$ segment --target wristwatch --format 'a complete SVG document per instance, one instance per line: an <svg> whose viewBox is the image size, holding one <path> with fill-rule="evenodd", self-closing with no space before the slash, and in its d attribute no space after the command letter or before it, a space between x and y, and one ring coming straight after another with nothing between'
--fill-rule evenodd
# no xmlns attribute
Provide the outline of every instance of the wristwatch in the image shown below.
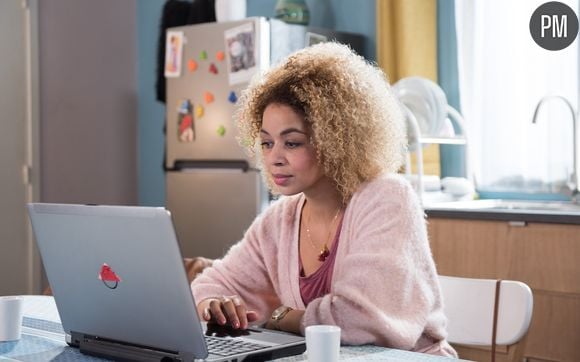
<svg viewBox="0 0 580 362"><path fill-rule="evenodd" d="M281 306L276 309L273 312L271 316L271 321L277 326L280 321L286 316L289 311L293 310L293 308L286 306Z"/></svg>

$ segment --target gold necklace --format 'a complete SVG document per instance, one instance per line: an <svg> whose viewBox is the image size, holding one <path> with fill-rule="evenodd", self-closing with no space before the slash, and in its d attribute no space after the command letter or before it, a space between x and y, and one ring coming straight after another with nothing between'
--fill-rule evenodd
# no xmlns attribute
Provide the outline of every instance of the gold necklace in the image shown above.
<svg viewBox="0 0 580 362"><path fill-rule="evenodd" d="M316 250L319 250L318 259L320 262L324 262L330 253L329 248L328 250L327 244L330 240L331 233L333 229L333 226L342 208L343 207L339 207L331 222L327 235L326 240L323 245L320 249L316 246L312 240L309 227L311 214L309 211L308 219L306 224L306 228L307 236L311 246Z"/></svg>

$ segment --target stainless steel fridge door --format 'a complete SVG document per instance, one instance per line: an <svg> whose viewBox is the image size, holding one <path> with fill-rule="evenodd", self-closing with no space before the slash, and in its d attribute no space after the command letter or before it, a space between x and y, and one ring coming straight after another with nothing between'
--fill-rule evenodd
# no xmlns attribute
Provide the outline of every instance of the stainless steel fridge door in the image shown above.
<svg viewBox="0 0 580 362"><path fill-rule="evenodd" d="M173 169L180 160L206 160L217 161L246 160L253 166L254 160L246 155L237 140L238 131L234 118L237 99L248 85L247 81L231 81L230 76L244 74L248 76L269 66L270 43L269 38L269 22L264 18L248 18L243 20L230 22L200 24L169 29L183 34L182 67L180 76L166 78L167 85L166 130L166 168ZM252 39L252 47L248 45L243 53L254 54L247 68L232 73L231 54L225 43L238 31ZM188 114L187 130L192 136L184 137L182 119L184 114Z"/></svg>
<svg viewBox="0 0 580 362"><path fill-rule="evenodd" d="M184 257L204 256L210 258L217 258L223 256L230 246L239 241L263 206L263 202L267 203L259 173L255 171L227 170L196 169L180 172L166 172L167 202L166 207L171 212L182 253Z"/></svg>

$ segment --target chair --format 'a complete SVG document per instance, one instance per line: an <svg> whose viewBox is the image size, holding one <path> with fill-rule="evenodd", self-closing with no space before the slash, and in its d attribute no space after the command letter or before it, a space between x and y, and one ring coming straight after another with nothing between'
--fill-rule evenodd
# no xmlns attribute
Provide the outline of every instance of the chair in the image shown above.
<svg viewBox="0 0 580 362"><path fill-rule="evenodd" d="M455 344L485 346L491 346L491 362L495 361L495 353L496 345L510 346L520 342L527 333L531 320L533 305L533 297L530 288L522 282L507 280L478 279L446 276L439 276L440 283L444 300L444 310L448 318L448 342ZM522 340L509 358L514 361L521 361L525 344Z"/></svg>

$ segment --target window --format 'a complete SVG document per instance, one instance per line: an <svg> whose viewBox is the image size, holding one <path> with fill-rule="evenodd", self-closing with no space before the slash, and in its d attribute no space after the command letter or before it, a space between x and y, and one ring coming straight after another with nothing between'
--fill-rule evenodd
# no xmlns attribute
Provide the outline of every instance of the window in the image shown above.
<svg viewBox="0 0 580 362"><path fill-rule="evenodd" d="M548 51L538 46L531 37L529 30L529 20L535 9L547 1L529 0L456 0L456 22L458 50L459 83L461 98L461 107L469 133L471 167L480 191L513 191L531 193L556 193L565 184L573 170L573 125L570 111L561 100L548 101L542 107L536 124L531 124L535 108L542 97L549 95L558 95L567 98L577 112L578 107L579 73L579 59L578 38L566 49L558 51ZM562 0L569 6L578 14L578 2L574 0Z"/></svg>

